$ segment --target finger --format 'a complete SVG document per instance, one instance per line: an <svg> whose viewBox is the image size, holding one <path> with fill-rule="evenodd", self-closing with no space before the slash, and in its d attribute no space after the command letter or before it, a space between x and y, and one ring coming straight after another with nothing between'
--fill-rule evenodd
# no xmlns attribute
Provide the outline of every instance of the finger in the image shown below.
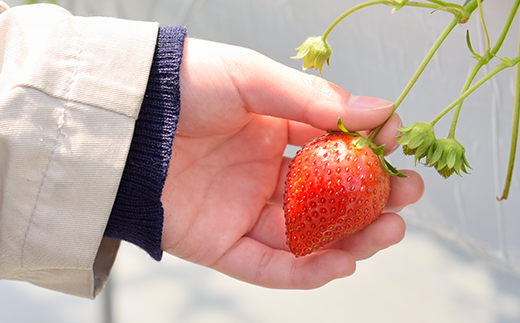
<svg viewBox="0 0 520 323"><path fill-rule="evenodd" d="M271 203L276 205L281 206L283 202L283 196L285 188L285 183L287 175L288 174L290 165L292 161L292 158L290 158L284 157L281 163L279 175L278 180L272 195L269 201Z"/></svg>
<svg viewBox="0 0 520 323"><path fill-rule="evenodd" d="M401 172L407 176L404 178L396 176L390 176L391 192L385 208L385 212L400 212L405 206L413 204L420 200L424 192L424 183L421 177L417 172L410 170L402 170Z"/></svg>
<svg viewBox="0 0 520 323"><path fill-rule="evenodd" d="M288 133L289 134L288 139L288 143L291 145L300 146L300 147L311 141L316 138L327 133L323 129L319 129L304 123L291 121L293 122L289 122Z"/></svg>
<svg viewBox="0 0 520 323"><path fill-rule="evenodd" d="M211 267L225 274L243 281L268 288L291 289L308 289L320 287L334 279L354 274L355 269L355 261L349 253L339 250L320 251L305 257L298 258L286 251L276 250L248 237L243 237Z"/></svg>
<svg viewBox="0 0 520 323"><path fill-rule="evenodd" d="M363 96L354 96L349 92L319 77L301 72L276 62L256 52L243 48L237 48L227 55L221 57L226 65L236 67L228 70L233 81L249 111L260 114L268 115L309 124L320 129L336 129L336 121L340 116L345 127L351 131L373 129L382 123L390 116L393 106L391 102L382 99Z"/></svg>
<svg viewBox="0 0 520 323"><path fill-rule="evenodd" d="M394 213L384 213L376 220L360 231L339 241L340 248L351 253L356 261L366 259L372 256L379 251L387 248L399 242L404 238L406 226L404 220L398 215Z"/></svg>
<svg viewBox="0 0 520 323"><path fill-rule="evenodd" d="M285 234L285 222L284 213L282 207L277 205L266 205L256 223L252 229L247 235L249 237L271 248L281 250L288 250Z"/></svg>
<svg viewBox="0 0 520 323"><path fill-rule="evenodd" d="M398 148L397 140L398 141L397 137L400 133L395 129L402 126L401 120L398 114L394 113L386 122L380 130L374 140L374 143L379 146L380 145L385 145L385 156L390 154Z"/></svg>

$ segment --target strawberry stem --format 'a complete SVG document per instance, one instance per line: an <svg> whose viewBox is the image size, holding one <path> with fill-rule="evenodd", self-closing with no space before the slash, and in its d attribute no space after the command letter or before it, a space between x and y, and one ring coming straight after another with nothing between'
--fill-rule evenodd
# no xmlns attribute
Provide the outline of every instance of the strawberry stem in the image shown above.
<svg viewBox="0 0 520 323"><path fill-rule="evenodd" d="M444 2L445 1L427 0L433 3L425 3L402 0L370 0L352 7L335 19L331 25L324 32L321 37L325 41L329 34L335 27L340 22L349 15L358 10L369 6L382 4L383 5L394 7L394 9L399 9L405 6L417 7L445 11L451 13L458 18L458 21L464 22L468 20L471 13L467 11L468 7L464 7L457 4Z"/></svg>
<svg viewBox="0 0 520 323"><path fill-rule="evenodd" d="M459 10L458 14L454 14L454 17L439 36L426 55L408 83L394 103L393 113L394 113L408 94L431 60L434 55L440 47L444 41L451 32L456 25L462 20L467 21L472 13L476 9L478 5L477 0L473 0L464 7L465 11L463 15ZM369 139L373 140L384 124L384 123L378 127L370 134Z"/></svg>
<svg viewBox="0 0 520 323"><path fill-rule="evenodd" d="M457 24L460 18L459 16L455 16L437 39L426 55L408 83L403 90L394 103L393 111L394 113L415 84L418 79L421 75L432 58L443 42ZM384 124L384 123L372 131L368 138L371 140L373 140L380 130Z"/></svg>
<svg viewBox="0 0 520 323"><path fill-rule="evenodd" d="M491 59L495 56L501 47L509 30L520 4L520 0L515 0L515 1L505 22L501 32L493 48L489 50L489 45L487 46L485 54L478 57L479 60L470 73L461 91L461 95L468 90L477 74L484 65L488 64ZM453 106L449 109L447 108L440 112L430 123L433 127L442 117L455 107L455 110L448 138L454 138L454 135L458 118L463 101L463 99ZM486 29L485 24L483 24L483 28ZM485 31L485 32L487 36L487 31Z"/></svg>
<svg viewBox="0 0 520 323"><path fill-rule="evenodd" d="M480 56L479 60L470 73L462 89L461 93L464 93L469 87L473 81L480 69L490 61L498 52L510 28L512 21L515 16L520 3L520 1L516 0L512 7L496 43L491 50L490 46L490 42L482 11L481 0L477 0L482 27L486 38L486 49L484 55ZM455 135L455 131L463 101L461 101L455 108L454 114L452 120L448 137L453 139ZM432 124L433 126L439 119L435 120Z"/></svg>
<svg viewBox="0 0 520 323"><path fill-rule="evenodd" d="M503 70L507 68L512 67L520 63L520 55L514 59L510 60L506 63L504 61L484 76L476 83L468 89L462 93L459 97L448 106L435 118L430 122L434 124L436 122L443 116L454 108L458 104L461 102L478 88L487 81L494 76Z"/></svg>
<svg viewBox="0 0 520 323"><path fill-rule="evenodd" d="M325 40L334 27L346 17L352 13L360 9L373 5L382 4L387 2L389 1L379 0L371 0L373 1L369 1L362 3L350 8L334 20L332 24L330 25L322 35L322 38L325 42Z"/></svg>
<svg viewBox="0 0 520 323"><path fill-rule="evenodd" d="M503 191L501 197L497 196L497 200L501 201L508 198L511 182L515 159L516 153L518 134L519 130L520 110L520 63L516 67L515 87L514 102L514 106L511 136L510 149L507 171ZM520 40L519 38L518 50L518 54L520 57Z"/></svg>
<svg viewBox="0 0 520 323"><path fill-rule="evenodd" d="M464 7L457 4L436 0L427 0L432 3L426 3L414 2L406 0L370 0L352 7L338 17L330 24L321 37L324 42L332 30L346 17L358 10L369 6L381 4L394 7L394 11L400 9L404 6L418 7L444 11L452 13L455 16L436 41L425 57L416 71L400 95L394 103L393 113L397 109L424 70L435 53L449 34L458 23L464 23L468 21L472 13L477 7L481 0L471 0ZM373 140L382 127L381 125L370 134L369 139Z"/></svg>
<svg viewBox="0 0 520 323"><path fill-rule="evenodd" d="M455 16L437 39L426 55L421 63L404 89L394 103L394 111L397 109L404 99L408 94L420 76L423 72L430 61L441 45L453 29L458 23L460 16Z"/></svg>
<svg viewBox="0 0 520 323"><path fill-rule="evenodd" d="M482 9L482 5L481 0L477 0L478 6L479 15L486 40L486 51L487 53L490 49L490 40L487 28L485 24L485 22Z"/></svg>

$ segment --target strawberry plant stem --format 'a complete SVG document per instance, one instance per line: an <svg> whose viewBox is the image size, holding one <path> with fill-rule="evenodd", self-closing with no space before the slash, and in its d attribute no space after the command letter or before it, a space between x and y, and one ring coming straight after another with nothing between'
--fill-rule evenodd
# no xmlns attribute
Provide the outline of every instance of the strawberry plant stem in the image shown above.
<svg viewBox="0 0 520 323"><path fill-rule="evenodd" d="M509 193L514 165L516 153L517 144L519 128L520 112L520 63L516 67L515 88L514 101L514 105L511 136L510 145L510 150L507 171L503 191L501 197L497 196L497 200L500 201L508 198ZM520 40L519 38L518 50L518 54L520 57Z"/></svg>
<svg viewBox="0 0 520 323"><path fill-rule="evenodd" d="M430 61L433 56L436 52L440 46L449 34L457 24L460 18L459 16L455 16L437 39L426 55L408 83L403 90L394 103L393 112L397 111L396 110L410 91ZM382 125L373 130L368 138L371 140L373 140L382 127Z"/></svg>
<svg viewBox="0 0 520 323"><path fill-rule="evenodd" d="M333 21L333 22L326 30L321 36L324 41L325 41L327 37L334 27L346 17L352 13L360 9L373 5L382 4L387 2L388 1L380 0L373 0L371 1L367 1L350 8Z"/></svg>
<svg viewBox="0 0 520 323"><path fill-rule="evenodd" d="M520 55L514 59L507 62L502 62L496 67L484 76L477 82L475 84L465 91L454 101L448 106L435 118L431 122L435 122L441 117L451 110L477 89L479 87L491 78L503 70L507 68L512 67L516 65L520 62Z"/></svg>
<svg viewBox="0 0 520 323"><path fill-rule="evenodd" d="M470 86L480 69L489 62L500 46L496 47L495 45L496 51L493 53L491 53L489 34L486 26L483 14L481 0L477 0L479 14L482 27L485 36L486 42L486 47L484 55L480 56L477 63L472 70L467 78L462 90L461 93L465 92ZM463 103L462 100L455 108L454 114L452 120L449 133L447 138L455 138L455 131L458 120ZM471 48L469 41L469 31L468 34L468 44ZM475 59L479 56L475 54ZM434 124L432 122L432 127Z"/></svg>
<svg viewBox="0 0 520 323"><path fill-rule="evenodd" d="M394 111L397 109L413 86L426 67L433 56L450 33L457 24L462 17L460 15L456 15L450 22L444 30L430 49L410 80L404 89L394 103ZM465 7L467 14L470 15L476 9L477 5L477 0L473 0Z"/></svg>
<svg viewBox="0 0 520 323"><path fill-rule="evenodd" d="M395 112L404 99L408 94L436 52L447 37L456 25L463 19L467 21L472 13L478 6L477 0L473 0L465 6L465 17L459 10L459 14L454 16L453 18L440 35L430 49L406 86L394 103L393 111ZM373 140L382 127L382 125L373 130L369 136L369 139Z"/></svg>
<svg viewBox="0 0 520 323"><path fill-rule="evenodd" d="M518 9L520 4L520 0L516 0L513 5L496 42L492 49L489 49L489 45L486 46L486 51L484 55L478 57L478 61L470 73L461 91L461 94L467 91L480 69L485 65L496 55L503 43ZM463 101L463 100L456 105L454 114L448 137L453 139L458 118ZM451 110L445 109L430 122L432 126ZM485 24L482 24L486 34L487 35ZM481 18L483 22L482 16Z"/></svg>
<svg viewBox="0 0 520 323"><path fill-rule="evenodd" d="M461 91L461 95L468 90L477 74L480 70L490 59L485 56L489 56L488 50L485 55L479 60L470 73ZM462 99L455 107L454 113L450 127L448 138L454 138L455 134L455 131L458 120L463 102ZM443 110L440 114L433 119L430 123L433 126L438 121L449 111Z"/></svg>
<svg viewBox="0 0 520 323"><path fill-rule="evenodd" d="M451 3L447 3L443 1L433 0L426 0L428 1L438 5L439 6L445 8L442 10L450 12L456 15L457 15L457 12L462 13L465 13L465 8L462 6L457 4ZM463 14L463 19L466 15L467 14ZM466 17L469 18L469 16Z"/></svg>
<svg viewBox="0 0 520 323"><path fill-rule="evenodd" d="M467 11L467 6L465 7L456 4L439 1L429 1L433 3L426 3L416 2L401 0L402 1L394 0L370 0L372 1L367 1L352 7L346 11L334 20L332 24L325 30L321 37L325 41L329 34L335 27L339 23L346 17L352 13L358 10L369 6L381 4L394 7L399 9L403 6L407 6L425 8L435 10L439 10L449 12L453 14L461 19L469 19L470 12ZM473 3L477 0L473 0L472 3Z"/></svg>
<svg viewBox="0 0 520 323"><path fill-rule="evenodd" d="M480 0L478 0L480 16L486 39L486 49L485 54L481 56L478 62L474 67L467 79L462 89L461 93L465 92L469 87L473 81L480 69L485 65L496 55L503 43L520 4L520 0L516 0L512 7L504 25L497 41L491 50L490 45L489 37L482 12ZM461 101L455 108L454 115L452 119L452 123L450 127L449 138L454 138L455 134L455 131L463 101ZM434 125L436 121L431 124Z"/></svg>
<svg viewBox="0 0 520 323"><path fill-rule="evenodd" d="M486 52L490 50L490 41L489 36L485 22L483 14L481 0L477 0L479 10L479 14L483 30L485 35L486 41Z"/></svg>
<svg viewBox="0 0 520 323"><path fill-rule="evenodd" d="M430 61L441 45L459 21L459 17L455 16L437 39L426 55L421 63L404 89L394 103L394 111L397 109L412 88Z"/></svg>

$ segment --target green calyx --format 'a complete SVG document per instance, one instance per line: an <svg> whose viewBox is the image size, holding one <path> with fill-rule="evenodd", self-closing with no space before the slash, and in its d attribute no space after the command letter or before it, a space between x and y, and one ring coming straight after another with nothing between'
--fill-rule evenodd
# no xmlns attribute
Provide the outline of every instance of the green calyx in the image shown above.
<svg viewBox="0 0 520 323"><path fill-rule="evenodd" d="M290 58L297 59L303 59L303 69L304 71L311 68L314 68L319 71L321 76L322 72L323 66L326 62L330 69L329 59L332 52L331 48L326 41L321 37L309 37L300 47L296 48L298 51L297 55Z"/></svg>
<svg viewBox="0 0 520 323"><path fill-rule="evenodd" d="M351 132L346 129L342 123L340 117L337 121L337 126L340 130L342 132L355 137L352 143L355 147L359 149L368 146L372 151L376 155L377 155L385 172L389 174L389 175L401 177L407 177L399 171L384 158L385 145L379 146L375 145L372 141L364 137L360 134L356 132Z"/></svg>
<svg viewBox="0 0 520 323"><path fill-rule="evenodd" d="M402 146L404 155L415 155L415 163L416 163L428 155L433 148L436 139L433 127L430 123L420 122L414 122L406 127L396 128L402 133L397 138L401 139L397 142Z"/></svg>
<svg viewBox="0 0 520 323"><path fill-rule="evenodd" d="M465 147L453 138L436 139L433 127L430 123L420 122L415 122L406 127L396 128L402 133L397 138L401 139L397 142L402 145L404 155L414 155L416 163L425 158L424 164L430 167L434 167L440 175L447 179L454 173L462 177L462 172L468 174L467 168L471 168L465 156Z"/></svg>
<svg viewBox="0 0 520 323"><path fill-rule="evenodd" d="M469 174L466 168L467 167L471 169L465 156L465 149L458 141L453 138L445 138L443 139L437 139L434 144L427 157L426 164L427 166L434 167L440 175L447 179L449 177L454 173L462 177L461 171L467 174Z"/></svg>

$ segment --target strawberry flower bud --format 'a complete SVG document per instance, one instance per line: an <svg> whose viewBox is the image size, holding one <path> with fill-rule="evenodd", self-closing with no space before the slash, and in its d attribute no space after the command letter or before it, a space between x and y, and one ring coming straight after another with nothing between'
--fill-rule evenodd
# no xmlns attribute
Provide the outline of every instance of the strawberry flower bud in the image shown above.
<svg viewBox="0 0 520 323"><path fill-rule="evenodd" d="M311 68L314 68L319 71L321 76L324 63L326 62L330 69L329 59L332 52L331 48L325 40L321 37L309 37L300 47L296 48L299 51L296 56L292 57L294 59L303 59L303 69L304 71Z"/></svg>
<svg viewBox="0 0 520 323"><path fill-rule="evenodd" d="M406 155L415 155L415 162L427 156L430 151L431 151L436 140L433 127L430 123L420 122L414 122L406 127L398 128L396 129L402 133L397 137L401 139L397 142L403 147L403 153Z"/></svg>
<svg viewBox="0 0 520 323"><path fill-rule="evenodd" d="M439 174L446 178L450 177L454 172L461 177L461 171L467 174L466 166L471 169L465 156L465 148L456 140L452 138L437 139L433 148L428 155L426 164L431 167L435 167Z"/></svg>

